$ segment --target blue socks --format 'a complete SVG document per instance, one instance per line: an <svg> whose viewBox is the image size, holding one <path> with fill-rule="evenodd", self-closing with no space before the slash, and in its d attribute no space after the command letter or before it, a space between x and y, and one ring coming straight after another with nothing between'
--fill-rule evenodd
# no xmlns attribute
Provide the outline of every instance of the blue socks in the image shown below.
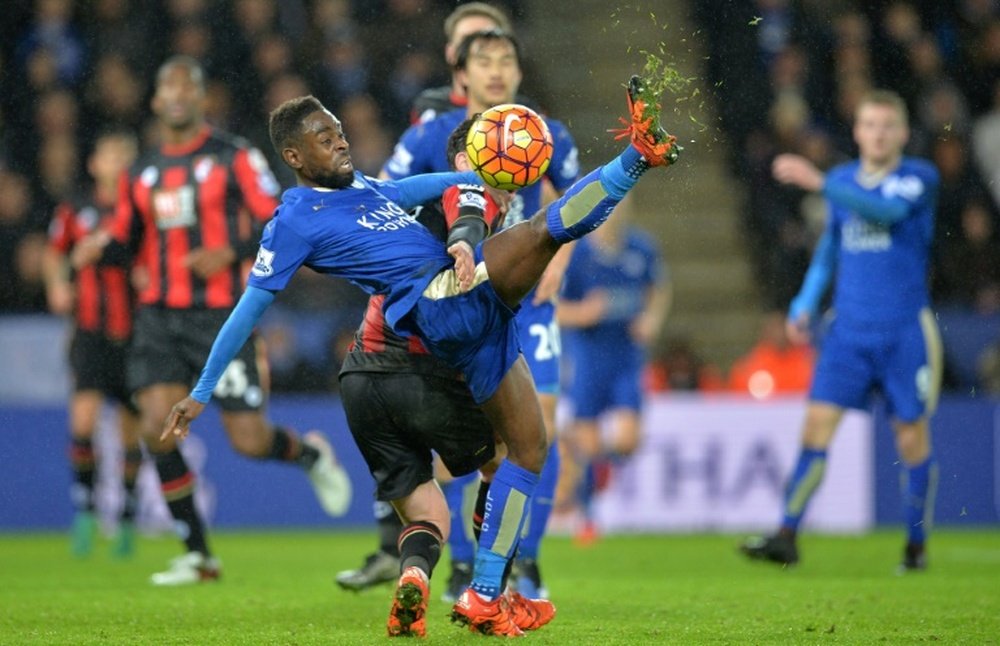
<svg viewBox="0 0 1000 646"><path fill-rule="evenodd" d="M549 517L551 514L560 467L560 459L558 442L552 442L549 447L548 455L542 469L534 494L531 498L529 515L524 527L517 555L522 558L537 559L541 541L544 535Z"/></svg>
<svg viewBox="0 0 1000 646"><path fill-rule="evenodd" d="M796 532L809 501L822 480L825 471L827 451L807 448L803 447L794 471L786 486L784 502L784 516L782 524L782 528Z"/></svg>
<svg viewBox="0 0 1000 646"><path fill-rule="evenodd" d="M495 599L500 595L504 570L517 545L528 509L528 503L536 488L539 476L505 459L498 469L490 485L479 545L475 558L474 575L471 587L474 591L489 599Z"/></svg>
<svg viewBox="0 0 1000 646"><path fill-rule="evenodd" d="M923 462L916 465L904 465L904 469L901 475L901 482L903 501L903 514L906 525L908 543L914 545L923 545L926 540L926 534L930 527L933 515L933 506L937 485L937 465L932 455Z"/></svg>
<svg viewBox="0 0 1000 646"><path fill-rule="evenodd" d="M476 493L478 489L479 475L476 471L464 476L457 477L443 487L451 518L451 530L447 541L452 562L461 562L472 563L475 555L475 545L472 532L472 517Z"/></svg>
<svg viewBox="0 0 1000 646"><path fill-rule="evenodd" d="M630 146L615 159L585 176L570 187L566 194L546 208L546 219L550 235L558 242L565 243L579 238L600 226L609 216L616 205L637 182L642 173L649 167L635 148Z"/></svg>

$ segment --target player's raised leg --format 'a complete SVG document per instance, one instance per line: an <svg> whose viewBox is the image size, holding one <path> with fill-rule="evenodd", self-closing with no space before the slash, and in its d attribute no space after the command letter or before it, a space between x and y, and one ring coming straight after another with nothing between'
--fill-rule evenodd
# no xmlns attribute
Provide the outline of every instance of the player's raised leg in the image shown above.
<svg viewBox="0 0 1000 646"><path fill-rule="evenodd" d="M617 158L593 171L578 181L560 198L535 215L524 224L512 227L490 237L482 243L482 253L494 290L506 304L514 308L536 283L560 245L581 237L596 228L608 218L615 206L651 167L670 165L676 160L680 149L674 137L668 134L659 123L660 105L648 105L640 96L643 90L642 80L632 76L628 89L630 119L621 134L630 138L631 144Z"/></svg>

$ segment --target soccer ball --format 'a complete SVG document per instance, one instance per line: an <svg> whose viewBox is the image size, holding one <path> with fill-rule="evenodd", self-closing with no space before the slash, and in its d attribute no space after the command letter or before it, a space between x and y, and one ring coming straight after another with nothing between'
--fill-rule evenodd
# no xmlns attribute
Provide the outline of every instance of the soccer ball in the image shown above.
<svg viewBox="0 0 1000 646"><path fill-rule="evenodd" d="M539 180L546 171L551 160L553 147L551 134L542 118L532 109L520 104L502 104L489 109L482 113L470 129L466 138L466 151L473 169L488 185L503 190L514 190L528 186Z"/></svg>

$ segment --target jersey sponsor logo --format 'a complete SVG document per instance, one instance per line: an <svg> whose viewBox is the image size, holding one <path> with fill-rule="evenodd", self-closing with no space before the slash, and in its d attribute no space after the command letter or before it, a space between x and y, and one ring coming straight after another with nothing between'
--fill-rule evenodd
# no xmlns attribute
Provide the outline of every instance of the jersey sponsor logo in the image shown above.
<svg viewBox="0 0 1000 646"><path fill-rule="evenodd" d="M459 189L458 208L471 207L483 211L486 209L486 200L482 187L467 185L459 185Z"/></svg>
<svg viewBox="0 0 1000 646"><path fill-rule="evenodd" d="M412 162L413 162L413 154L409 152L401 142L395 146L393 154L386 165L387 170L392 174L397 175L409 175Z"/></svg>
<svg viewBox="0 0 1000 646"><path fill-rule="evenodd" d="M899 176L894 175L887 178L882 184L881 189L883 196L887 198L900 197L912 202L920 198L925 193L925 187L923 181L918 177L913 175Z"/></svg>
<svg viewBox="0 0 1000 646"><path fill-rule="evenodd" d="M842 246L844 250L852 253L873 252L881 252L889 250L892 246L892 240L891 235L887 227L866 221L856 216L852 216L841 228L842 238Z"/></svg>
<svg viewBox="0 0 1000 646"><path fill-rule="evenodd" d="M355 221L360 225L369 230L383 232L400 230L416 223L416 216L403 210L400 206L392 202L386 201L379 208L366 212Z"/></svg>
<svg viewBox="0 0 1000 646"><path fill-rule="evenodd" d="M157 228L161 230L190 227L195 225L197 221L195 205L195 190L193 186L186 185L173 189L163 189L155 190L152 195L153 213Z"/></svg>
<svg viewBox="0 0 1000 646"><path fill-rule="evenodd" d="M273 261L275 256L275 252L268 250L261 246L258 251L256 259L251 271L252 274L259 277L265 277L270 276L273 272Z"/></svg>

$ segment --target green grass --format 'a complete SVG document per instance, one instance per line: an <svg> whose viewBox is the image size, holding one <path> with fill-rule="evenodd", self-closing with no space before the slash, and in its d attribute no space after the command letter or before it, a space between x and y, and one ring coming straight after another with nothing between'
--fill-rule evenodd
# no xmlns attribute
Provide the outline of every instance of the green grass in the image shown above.
<svg viewBox="0 0 1000 646"><path fill-rule="evenodd" d="M903 577L893 575L902 542L898 533L879 533L859 538L807 536L802 540L803 564L786 572L766 564L744 562L735 551L736 537L711 535L614 537L582 550L563 538L546 539L543 573L560 612L552 624L528 636L528 644L776 643L845 644L936 642L981 644L1000 643L1000 531L974 532L938 532L933 539L929 572ZM103 549L86 562L69 558L67 538L60 535L0 535L0 644L385 644L384 625L391 593L388 585L359 594L342 592L331 583L335 571L355 566L375 539L368 533L217 533L213 543L225 566L221 583L174 589L153 589L146 577L178 552L171 539L142 539L136 558L124 563L112 562ZM434 578L426 644L481 643L483 639L449 624L447 604L437 600L449 569L443 564Z"/></svg>

